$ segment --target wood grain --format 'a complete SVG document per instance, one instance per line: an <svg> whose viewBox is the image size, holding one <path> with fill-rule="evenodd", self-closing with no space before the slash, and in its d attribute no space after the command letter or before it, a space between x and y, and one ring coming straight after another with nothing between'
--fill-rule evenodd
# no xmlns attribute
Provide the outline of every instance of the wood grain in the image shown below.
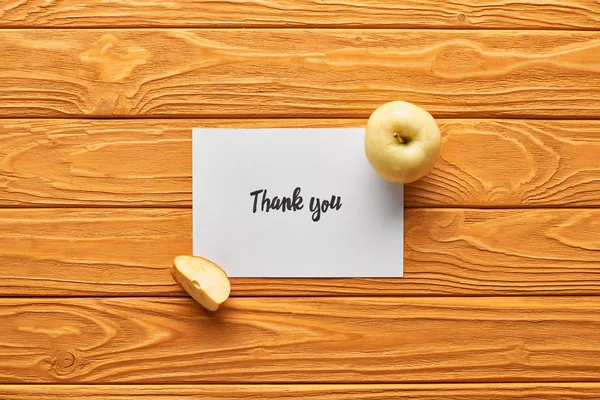
<svg viewBox="0 0 600 400"><path fill-rule="evenodd" d="M231 298L217 314L207 314L191 299L123 298L53 299L1 299L0 304L4 332L0 341L0 383L336 383L491 382L596 381L600 378L598 363L600 356L600 304L597 297L576 297L434 298L282 298L275 302L269 298Z"/></svg>
<svg viewBox="0 0 600 400"><path fill-rule="evenodd" d="M482 31L319 29L215 29L205 30L164 29L30 30L0 30L0 53L5 67L0 71L0 117L159 117L163 116L210 117L368 117L376 107L390 100L405 99L424 107L438 117L597 118L600 110L600 32L552 31Z"/></svg>
<svg viewBox="0 0 600 400"><path fill-rule="evenodd" d="M122 210L100 209L77 209L65 210L50 208L48 209L19 210L5 209L0 211L0 283L3 296L42 295L105 295L126 294L140 296L148 295L183 294L176 286L168 270L177 254L191 254L192 236L192 220L191 211L166 209L158 210L130 209Z"/></svg>
<svg viewBox="0 0 600 400"><path fill-rule="evenodd" d="M596 400L600 395L600 383L549 383L526 384L510 384L359 384L349 385L345 384L281 385L208 385L204 384L164 385L54 385L0 385L0 395L3 400L55 400L74 399L99 400L131 400L135 399L166 400L190 399L201 400L237 400L241 399L254 400L270 399L287 400L390 400L400 399L439 400L505 400L509 399L528 400Z"/></svg>
<svg viewBox="0 0 600 400"><path fill-rule="evenodd" d="M240 2L195 0L160 1L86 0L4 0L0 6L0 27L163 27L356 27L409 28L499 28L516 29L520 28L569 29L598 29L600 25L600 13L597 0L527 0L523 1L459 0L450 1L436 0L413 2L396 2L389 0L374 0L367 2L352 0L337 3L312 0L295 1L283 0L265 2L255 1Z"/></svg>
<svg viewBox="0 0 600 400"><path fill-rule="evenodd" d="M401 295L416 296L439 295L539 295L600 294L600 209L475 210L455 209L407 209L405 213L405 278L396 279L233 279L232 296L278 296ZM192 210L181 209L2 209L0 213L0 284L3 296L116 296L180 296L185 295L175 284L168 271L173 259L177 254L191 254Z"/></svg>
<svg viewBox="0 0 600 400"><path fill-rule="evenodd" d="M0 122L0 205L25 207L46 206L151 206L155 207L192 206L191 128L197 127L365 127L366 120L358 119L146 120L44 120L6 119ZM405 188L405 206L410 207L527 207L600 206L600 121L478 120L442 120L438 120L443 136L441 156L434 170L423 179Z"/></svg>

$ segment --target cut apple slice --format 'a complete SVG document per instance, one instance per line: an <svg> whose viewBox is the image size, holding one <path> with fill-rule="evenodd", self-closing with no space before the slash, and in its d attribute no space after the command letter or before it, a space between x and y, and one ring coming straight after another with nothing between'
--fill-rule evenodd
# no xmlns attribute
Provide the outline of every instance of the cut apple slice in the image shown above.
<svg viewBox="0 0 600 400"><path fill-rule="evenodd" d="M175 257L171 273L176 282L195 300L208 310L215 311L227 300L230 294L230 282L225 272L216 264L202 257L182 255Z"/></svg>

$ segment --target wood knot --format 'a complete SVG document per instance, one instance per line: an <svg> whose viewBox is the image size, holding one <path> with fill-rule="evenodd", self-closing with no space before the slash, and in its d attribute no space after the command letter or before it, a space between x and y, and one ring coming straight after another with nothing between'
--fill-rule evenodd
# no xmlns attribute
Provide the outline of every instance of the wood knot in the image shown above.
<svg viewBox="0 0 600 400"><path fill-rule="evenodd" d="M463 13L459 13L458 15L458 19L460 22L464 22L466 19L466 15Z"/></svg>
<svg viewBox="0 0 600 400"><path fill-rule="evenodd" d="M460 79L488 72L490 71L486 67L486 63L489 63L489 53L477 43L466 40L454 40L438 47L433 55L434 59L432 63L432 71L434 75L450 79Z"/></svg>
<svg viewBox="0 0 600 400"><path fill-rule="evenodd" d="M251 357L257 359L263 359L267 358L271 356L271 354L268 350L261 348L257 349L252 350L249 354L250 356Z"/></svg>
<svg viewBox="0 0 600 400"><path fill-rule="evenodd" d="M146 64L147 60L150 56L150 52L143 48L139 47L125 47L113 34L104 34L100 39L93 44L91 48L80 55L81 62L95 65L100 68L102 80L106 82L121 82L129 78L135 69L140 66Z"/></svg>
<svg viewBox="0 0 600 400"><path fill-rule="evenodd" d="M75 356L70 352L60 352L57 357L57 363L60 369L67 369L71 367L75 364Z"/></svg>

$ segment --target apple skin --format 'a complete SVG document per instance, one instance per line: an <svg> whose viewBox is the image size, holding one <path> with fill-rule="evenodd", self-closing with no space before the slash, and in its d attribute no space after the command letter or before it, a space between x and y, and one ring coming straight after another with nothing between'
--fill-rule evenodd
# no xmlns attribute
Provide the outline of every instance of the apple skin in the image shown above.
<svg viewBox="0 0 600 400"><path fill-rule="evenodd" d="M403 101L394 101L382 105L372 113L367 123L365 134L365 151L368 161L376 172L385 180L396 183L408 183L416 181L425 175L431 170L439 155L441 144L441 137L439 129L433 117L425 110L411 103Z"/></svg>

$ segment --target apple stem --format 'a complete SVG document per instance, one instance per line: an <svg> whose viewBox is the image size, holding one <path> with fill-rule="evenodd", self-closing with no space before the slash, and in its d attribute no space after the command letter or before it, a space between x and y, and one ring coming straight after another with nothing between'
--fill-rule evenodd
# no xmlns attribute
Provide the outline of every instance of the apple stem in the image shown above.
<svg viewBox="0 0 600 400"><path fill-rule="evenodd" d="M396 133L395 132L393 136L397 139L397 140L400 144L404 144L406 142Z"/></svg>

